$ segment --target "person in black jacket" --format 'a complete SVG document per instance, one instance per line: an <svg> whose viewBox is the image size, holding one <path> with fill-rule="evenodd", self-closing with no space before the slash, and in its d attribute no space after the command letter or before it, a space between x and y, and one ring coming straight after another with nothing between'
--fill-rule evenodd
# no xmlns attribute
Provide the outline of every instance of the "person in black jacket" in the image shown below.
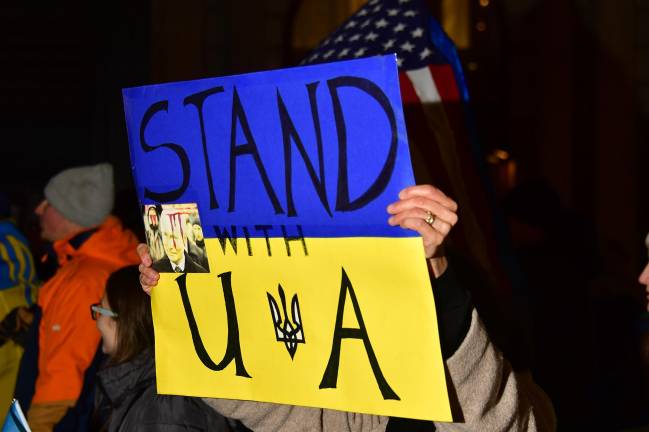
<svg viewBox="0 0 649 432"><path fill-rule="evenodd" d="M98 372L98 387L96 393L93 429L99 430L127 432L134 431L230 431L225 418L207 406L200 398L157 394L153 348L154 344L153 327L149 297L139 287L137 266L129 266L115 272L108 279L104 296L100 303L91 306L92 315L102 336L102 351L109 356L104 368Z"/></svg>

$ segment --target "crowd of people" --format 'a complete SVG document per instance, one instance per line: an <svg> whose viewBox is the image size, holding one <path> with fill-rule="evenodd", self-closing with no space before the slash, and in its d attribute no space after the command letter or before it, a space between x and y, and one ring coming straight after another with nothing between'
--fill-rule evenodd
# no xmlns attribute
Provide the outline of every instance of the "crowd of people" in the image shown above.
<svg viewBox="0 0 649 432"><path fill-rule="evenodd" d="M2 408L5 412L13 394L27 410L27 420L33 432L61 430L158 431L192 430L211 431L553 431L558 427L552 402L527 370L515 370L491 339L475 307L470 288L458 274L460 263L445 253L445 240L458 220L456 203L440 190L428 184L405 188L388 208L387 224L416 231L422 237L436 304L441 347L446 369L454 423L430 422L305 407L247 401L163 395L156 394L153 325L149 295L160 278L147 245L139 242L135 234L127 229L111 214L114 198L113 171L109 163L68 169L52 177L44 188L44 198L36 208L42 238L52 245L45 259L53 261L58 270L39 286L34 263L26 241L4 211L0 229L0 256L3 262L0 274L1 359L0 382ZM205 243L198 221L191 220L187 237L177 240L178 253L188 257L192 249ZM649 295L649 263L638 279ZM148 223L159 224L154 206ZM168 249L163 238L160 249Z"/></svg>

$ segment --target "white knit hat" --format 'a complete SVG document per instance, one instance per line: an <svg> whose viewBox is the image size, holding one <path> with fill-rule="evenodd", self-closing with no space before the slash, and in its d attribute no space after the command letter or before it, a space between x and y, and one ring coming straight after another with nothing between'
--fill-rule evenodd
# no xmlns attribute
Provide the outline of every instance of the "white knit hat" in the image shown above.
<svg viewBox="0 0 649 432"><path fill-rule="evenodd" d="M102 223L112 210L114 201L113 168L108 162L96 165L71 168L63 171L51 178L45 188L44 193L47 201L67 219L84 227L91 227Z"/></svg>

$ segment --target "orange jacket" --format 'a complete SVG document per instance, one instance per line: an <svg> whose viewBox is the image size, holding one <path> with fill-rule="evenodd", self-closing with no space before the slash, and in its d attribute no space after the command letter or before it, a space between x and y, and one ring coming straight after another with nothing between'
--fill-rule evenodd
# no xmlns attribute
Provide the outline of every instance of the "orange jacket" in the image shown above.
<svg viewBox="0 0 649 432"><path fill-rule="evenodd" d="M38 374L33 403L44 403L62 401L73 401L77 399L82 388L84 372L91 363L99 343L100 335L90 313L90 305L100 301L109 275L114 271L126 265L137 264L139 260L136 252L137 240L134 234L124 229L117 218L109 216L99 228L76 251L67 239L55 242L54 246L60 266L55 275L42 286L39 294L38 303L42 309L42 318L39 330L39 343Z"/></svg>

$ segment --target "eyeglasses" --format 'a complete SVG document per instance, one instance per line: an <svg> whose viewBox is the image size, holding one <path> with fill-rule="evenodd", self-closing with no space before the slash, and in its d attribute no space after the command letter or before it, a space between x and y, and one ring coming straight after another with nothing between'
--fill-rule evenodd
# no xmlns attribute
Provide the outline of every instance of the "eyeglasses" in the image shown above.
<svg viewBox="0 0 649 432"><path fill-rule="evenodd" d="M90 306L90 308L91 316L93 320L97 320L98 314L99 314L113 318L117 318L118 314L109 309L102 307L100 303L95 303Z"/></svg>

